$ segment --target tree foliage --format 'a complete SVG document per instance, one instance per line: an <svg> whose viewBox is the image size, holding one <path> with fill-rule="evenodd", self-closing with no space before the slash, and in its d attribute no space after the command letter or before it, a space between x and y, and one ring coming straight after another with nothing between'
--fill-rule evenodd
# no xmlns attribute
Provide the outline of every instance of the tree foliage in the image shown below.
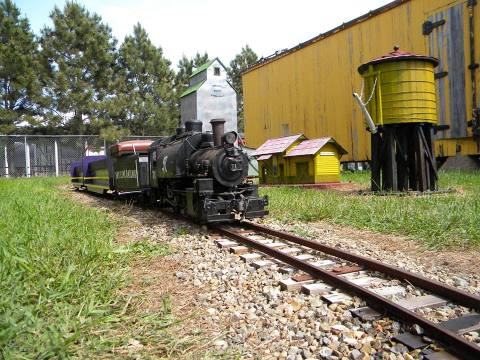
<svg viewBox="0 0 480 360"><path fill-rule="evenodd" d="M164 135L172 133L177 125L177 120L172 112L174 107L175 101L173 90L173 82L174 74L170 67L170 62L163 55L162 49L153 45L146 32L138 23L134 28L133 35L126 37L119 51L119 63L122 82L122 90L118 97L119 119L117 123L120 127L128 129L133 133L139 135Z"/></svg>
<svg viewBox="0 0 480 360"><path fill-rule="evenodd" d="M197 52L191 59L184 55L177 64L177 71L172 70L170 61L164 56L162 48L154 45L141 24L134 25L133 34L126 36L119 49L108 25L103 22L101 17L74 1L68 0L62 8L54 7L50 15L53 24L42 29L40 37L36 37L31 30L28 20L20 15L20 11L11 0L0 0L0 133L27 132L41 133L100 134L105 138L112 140L129 134L138 135L156 135L172 133L180 118L180 96L189 85L189 78L196 69L210 60L208 53ZM238 110L239 128L243 130L243 110L241 72L257 61L257 56L247 44L229 65L228 72L229 78L238 93Z"/></svg>
<svg viewBox="0 0 480 360"><path fill-rule="evenodd" d="M254 51L247 45L242 48L241 52L235 56L235 58L230 62L230 66L227 70L229 79L232 85L237 91L237 111L238 127L239 131L244 131L243 100L243 90L241 74L245 70L250 66L254 64L258 61L258 57Z"/></svg>
<svg viewBox="0 0 480 360"><path fill-rule="evenodd" d="M22 122L35 123L35 115L38 115L46 104L46 100L42 95L42 80L36 41L27 19L20 17L20 11L11 0L0 1L0 133L13 133Z"/></svg>
<svg viewBox="0 0 480 360"><path fill-rule="evenodd" d="M113 92L113 88L116 63L116 42L111 33L111 29L104 23L99 15L90 13L82 6L74 2L67 2L62 10L56 6L50 15L53 22L53 27L47 27L42 30L41 44L44 63L49 72L49 80L46 90L52 101L50 119L56 124L61 125L73 133L96 133L109 120L107 108L108 98Z"/></svg>

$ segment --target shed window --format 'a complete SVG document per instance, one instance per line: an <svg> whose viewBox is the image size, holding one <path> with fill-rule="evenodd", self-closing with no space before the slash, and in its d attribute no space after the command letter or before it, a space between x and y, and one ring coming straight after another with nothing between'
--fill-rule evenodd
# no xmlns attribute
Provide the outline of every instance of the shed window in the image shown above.
<svg viewBox="0 0 480 360"><path fill-rule="evenodd" d="M220 76L220 68L218 67L214 67L214 75L216 76Z"/></svg>
<svg viewBox="0 0 480 360"><path fill-rule="evenodd" d="M289 124L282 124L282 135L284 136L288 136L290 132L289 131Z"/></svg>

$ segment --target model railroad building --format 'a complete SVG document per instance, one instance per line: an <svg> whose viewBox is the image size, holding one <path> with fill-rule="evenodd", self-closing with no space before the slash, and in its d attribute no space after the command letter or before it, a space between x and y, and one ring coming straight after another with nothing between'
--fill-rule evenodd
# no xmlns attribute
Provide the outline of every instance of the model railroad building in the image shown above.
<svg viewBox="0 0 480 360"><path fill-rule="evenodd" d="M340 182L340 160L341 156L347 153L332 137L326 137L307 140L303 134L299 134L273 139L269 139L256 150L254 154L257 158L259 167L260 184L314 184Z"/></svg>
<svg viewBox="0 0 480 360"><path fill-rule="evenodd" d="M181 121L183 126L187 120L200 120L203 124L204 131L212 131L211 127L210 120L220 118L225 120L225 131L237 131L237 93L227 80L227 75L226 68L217 57L196 69L190 77L189 86L181 95Z"/></svg>
<svg viewBox="0 0 480 360"><path fill-rule="evenodd" d="M268 139L300 133L310 138L333 136L348 152L341 161L370 161L370 134L365 131L366 126L361 111L354 102L353 92L361 93L363 79L357 75L357 67L390 51L395 44L406 51L437 58L440 64L435 68L436 95L438 111L438 126L435 144L435 154L442 160L450 156L463 155L480 156L480 1L460 0L395 0L379 8L290 48L261 59L243 73L245 136L250 146L257 147ZM366 102L370 95L365 89L363 98Z"/></svg>

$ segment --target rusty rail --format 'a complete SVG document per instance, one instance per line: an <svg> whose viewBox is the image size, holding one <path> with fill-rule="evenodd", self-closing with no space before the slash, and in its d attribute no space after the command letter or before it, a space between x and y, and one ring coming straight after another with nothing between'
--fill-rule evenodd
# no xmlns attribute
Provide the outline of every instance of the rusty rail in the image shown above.
<svg viewBox="0 0 480 360"><path fill-rule="evenodd" d="M385 311L404 321L421 326L428 335L445 344L454 353L466 359L480 359L480 347L467 341L453 332L449 331L405 308L367 289L353 283L333 273L315 266L305 261L300 260L295 257L281 252L240 234L224 226L213 226L214 230L223 235L236 240L261 252L305 272L334 286L356 295L365 300L369 306L380 311ZM241 225L247 226L254 230L265 233L305 246L354 262L365 265L371 269L375 269L371 265L375 266L376 270L386 273L382 268L390 269L388 265L337 249L314 242L310 240L300 238L295 235L267 228L256 224L245 223ZM395 268L398 272L390 270L390 274L404 274L403 270ZM415 280L418 276L408 272ZM424 282L429 280L422 277L418 277ZM454 292L458 298L463 292L458 293Z"/></svg>
<svg viewBox="0 0 480 360"><path fill-rule="evenodd" d="M408 271L395 266L389 265L376 260L352 253L348 251L323 244L313 240L305 239L293 234L287 232L275 230L264 226L248 222L245 222L241 225L256 231L265 233L306 247L364 266L369 269L374 270L398 279L403 279L417 286L448 299L452 300L460 305L474 309L480 310L480 297L471 294L464 291L437 281Z"/></svg>

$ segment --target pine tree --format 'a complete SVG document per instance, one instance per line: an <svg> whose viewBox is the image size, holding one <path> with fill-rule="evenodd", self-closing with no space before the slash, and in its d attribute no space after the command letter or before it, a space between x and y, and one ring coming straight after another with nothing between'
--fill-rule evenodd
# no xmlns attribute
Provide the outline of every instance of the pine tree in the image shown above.
<svg viewBox="0 0 480 360"><path fill-rule="evenodd" d="M49 71L51 79L47 88L48 94L52 100L52 110L50 114L51 119L66 127L70 133L97 133L109 119L107 100L113 92L116 56L115 47L116 43L111 34L111 29L104 23L99 15L90 13L82 6L74 2L67 2L62 11L56 6L50 15L53 22L53 28L43 28L41 40L42 52L44 62Z"/></svg>
<svg viewBox="0 0 480 360"><path fill-rule="evenodd" d="M197 68L208 62L210 60L208 54L208 53L201 54L197 52L195 56L189 60L184 54L179 61L177 65L178 70L175 77L175 88L179 96L189 85L189 78L196 68Z"/></svg>
<svg viewBox="0 0 480 360"><path fill-rule="evenodd" d="M243 102L243 90L241 73L245 70L250 66L254 64L258 61L258 57L254 51L247 45L242 48L241 52L235 56L235 58L230 62L230 66L227 70L228 76L232 86L236 89L237 93L237 100L238 108L237 112L238 126L239 131L243 131L244 127Z"/></svg>
<svg viewBox="0 0 480 360"><path fill-rule="evenodd" d="M121 110L118 124L130 130L135 135L167 135L173 132L178 122L173 113L175 101L173 90L173 82L174 74L170 67L170 62L163 55L162 49L153 45L146 32L138 23L133 30L133 35L126 37L119 51L119 61L123 82L122 91L118 97L118 106Z"/></svg>
<svg viewBox="0 0 480 360"><path fill-rule="evenodd" d="M184 55L179 61L177 65L178 70L175 76L175 89L181 94L185 89L188 85L188 81L189 77L193 72L193 60L189 59Z"/></svg>
<svg viewBox="0 0 480 360"><path fill-rule="evenodd" d="M205 52L202 54L201 54L197 52L194 58L192 60L194 69L195 68L197 68L203 65L209 61L210 60L209 56L207 52Z"/></svg>
<svg viewBox="0 0 480 360"><path fill-rule="evenodd" d="M31 124L36 123L35 115L40 115L46 100L42 96L41 67L40 69L36 39L30 28L28 20L20 17L20 11L11 0L0 1L0 133L10 133L18 131L17 125L25 121Z"/></svg>

